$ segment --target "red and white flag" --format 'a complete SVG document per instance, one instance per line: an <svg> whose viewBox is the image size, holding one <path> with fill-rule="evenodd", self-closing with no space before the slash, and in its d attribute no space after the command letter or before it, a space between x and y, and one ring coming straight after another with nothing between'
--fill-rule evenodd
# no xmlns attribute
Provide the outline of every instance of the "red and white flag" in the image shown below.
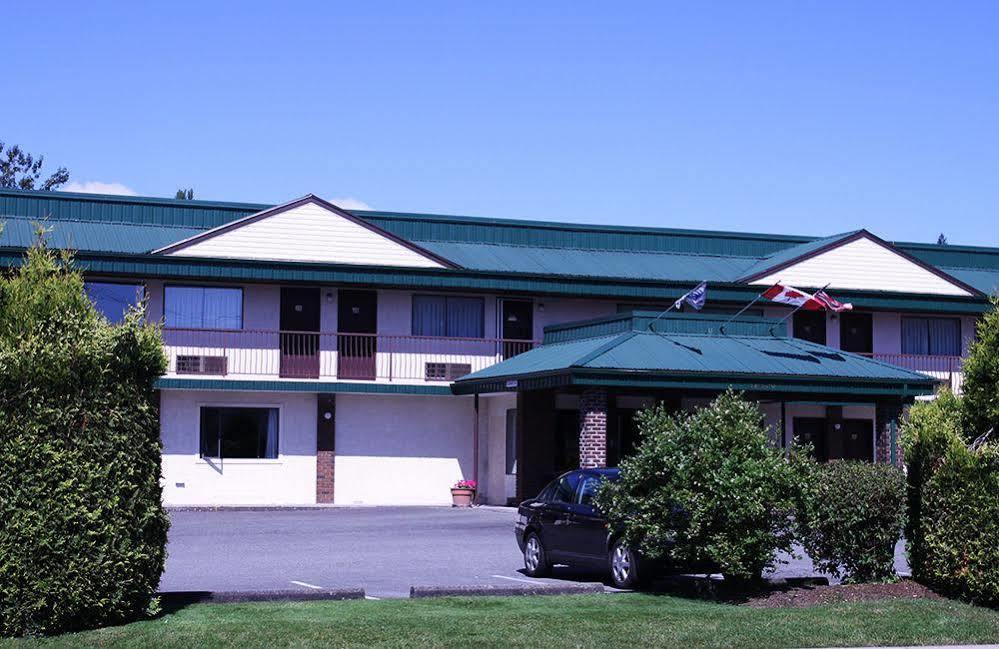
<svg viewBox="0 0 999 649"><path fill-rule="evenodd" d="M808 311L830 310L838 312L852 309L852 304L844 304L832 299L823 289L814 295L782 284L776 284L764 292L762 296L773 301L801 308Z"/></svg>
<svg viewBox="0 0 999 649"><path fill-rule="evenodd" d="M814 295L814 299L822 303L826 309L836 312L840 312L854 309L852 303L841 303L829 296L824 290L820 290Z"/></svg>

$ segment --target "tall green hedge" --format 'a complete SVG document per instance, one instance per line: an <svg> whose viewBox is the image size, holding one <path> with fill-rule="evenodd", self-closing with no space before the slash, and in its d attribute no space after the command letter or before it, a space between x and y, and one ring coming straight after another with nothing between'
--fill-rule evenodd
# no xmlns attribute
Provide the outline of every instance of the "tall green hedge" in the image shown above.
<svg viewBox="0 0 999 649"><path fill-rule="evenodd" d="M907 535L911 568L916 579L942 591L963 596L984 604L999 605L999 444L992 442L973 447L966 442L960 425L962 406L968 406L946 391L935 401L914 405L902 432L902 443L908 468L909 516Z"/></svg>
<svg viewBox="0 0 999 649"><path fill-rule="evenodd" d="M0 635L45 634L126 621L146 612L163 570L168 520L161 504L158 420L152 385L165 366L158 330L143 324L141 314L133 313L123 325L112 326L97 313L84 294L82 279L67 255L57 255L40 244L27 253L26 261L15 274L0 279Z"/></svg>
<svg viewBox="0 0 999 649"><path fill-rule="evenodd" d="M992 299L992 307L978 323L975 338L970 346L969 353L963 364L964 379L962 387L962 410L965 438L970 441L993 429L993 440L999 438L999 296Z"/></svg>

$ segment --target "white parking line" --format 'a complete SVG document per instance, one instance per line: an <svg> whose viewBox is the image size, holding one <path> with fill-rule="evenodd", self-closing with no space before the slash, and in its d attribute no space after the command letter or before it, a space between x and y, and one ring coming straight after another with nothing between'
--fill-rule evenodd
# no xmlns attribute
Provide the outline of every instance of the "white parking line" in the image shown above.
<svg viewBox="0 0 999 649"><path fill-rule="evenodd" d="M300 581L291 580L290 583L300 586L316 590L325 590L325 587L315 585Z"/></svg>
<svg viewBox="0 0 999 649"><path fill-rule="evenodd" d="M497 578L511 580L526 583L535 584L544 583L534 580L518 578L501 575L492 575L492 577Z"/></svg>

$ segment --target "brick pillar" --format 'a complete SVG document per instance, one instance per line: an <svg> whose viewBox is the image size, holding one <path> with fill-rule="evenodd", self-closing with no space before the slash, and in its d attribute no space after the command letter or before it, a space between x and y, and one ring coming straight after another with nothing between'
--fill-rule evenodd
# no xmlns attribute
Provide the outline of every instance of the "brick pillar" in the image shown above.
<svg viewBox="0 0 999 649"><path fill-rule="evenodd" d="M898 446L898 436L902 413L902 405L900 401L886 401L876 403L876 419L875 423L876 429L876 461L883 463L893 463L900 467L903 463L900 450Z"/></svg>
<svg viewBox="0 0 999 649"><path fill-rule="evenodd" d="M319 394L318 399L317 424L317 434L316 503L334 503L334 472L335 450L335 394Z"/></svg>
<svg viewBox="0 0 999 649"><path fill-rule="evenodd" d="M598 388L585 388L580 397L580 435L579 442L580 468L601 468L606 466L607 456L607 423L608 401L606 390Z"/></svg>

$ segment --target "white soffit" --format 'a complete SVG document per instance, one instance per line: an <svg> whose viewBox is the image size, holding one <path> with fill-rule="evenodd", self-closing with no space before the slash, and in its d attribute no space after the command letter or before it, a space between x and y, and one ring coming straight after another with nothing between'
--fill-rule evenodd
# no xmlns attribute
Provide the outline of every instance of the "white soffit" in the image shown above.
<svg viewBox="0 0 999 649"><path fill-rule="evenodd" d="M367 225L332 205L312 196L214 229L156 251L166 255L214 258L393 266L398 267L447 268L447 264L428 253L397 239L376 227Z"/></svg>
<svg viewBox="0 0 999 649"><path fill-rule="evenodd" d="M779 281L783 284L801 287L821 287L828 284L830 288L960 296L972 296L971 291L924 267L901 254L867 236L861 237L802 260L762 277L752 280L750 284L769 285Z"/></svg>

